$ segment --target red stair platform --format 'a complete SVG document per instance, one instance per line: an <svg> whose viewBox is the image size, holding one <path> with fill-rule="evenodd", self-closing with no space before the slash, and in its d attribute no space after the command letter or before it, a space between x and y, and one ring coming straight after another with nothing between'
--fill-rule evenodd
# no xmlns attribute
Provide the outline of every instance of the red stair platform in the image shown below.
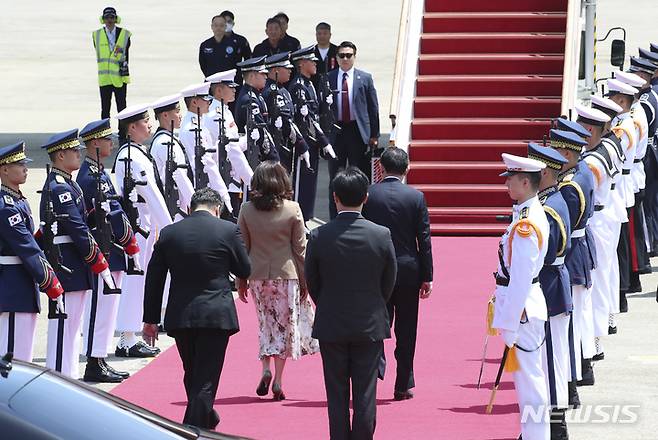
<svg viewBox="0 0 658 440"><path fill-rule="evenodd" d="M499 156L503 152L524 155L529 141L539 141L547 134L551 119L560 115L568 0L514 0L451 2L440 0L425 0L420 47L409 151L411 164L407 182L424 192L428 203L432 233L436 235L499 235L506 225L496 217L509 215L511 202L500 174L504 168Z"/></svg>

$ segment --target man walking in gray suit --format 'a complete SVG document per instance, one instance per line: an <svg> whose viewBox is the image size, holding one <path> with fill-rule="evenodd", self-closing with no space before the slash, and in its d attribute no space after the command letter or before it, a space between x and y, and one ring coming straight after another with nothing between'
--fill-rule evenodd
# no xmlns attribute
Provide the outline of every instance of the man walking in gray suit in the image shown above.
<svg viewBox="0 0 658 440"><path fill-rule="evenodd" d="M329 161L330 182L339 169L349 165L359 168L366 176L370 176L369 151L376 148L380 132L377 94L371 74L361 70L354 68L357 50L353 42L345 41L338 46L337 57L339 68L328 73L328 77L331 88L337 90L336 99L333 104L337 125L341 128L337 132L334 139L330 139L337 157ZM336 207L333 201L333 191L330 186L329 196L330 202L330 213L332 220L336 215Z"/></svg>

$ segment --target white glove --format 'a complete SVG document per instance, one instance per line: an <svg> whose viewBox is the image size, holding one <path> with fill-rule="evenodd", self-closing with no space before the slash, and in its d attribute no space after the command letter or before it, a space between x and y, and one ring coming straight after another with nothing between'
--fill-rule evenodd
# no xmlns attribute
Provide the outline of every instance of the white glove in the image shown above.
<svg viewBox="0 0 658 440"><path fill-rule="evenodd" d="M227 192L222 198L227 209L230 213L233 213L233 208L231 202L230 196Z"/></svg>
<svg viewBox="0 0 658 440"><path fill-rule="evenodd" d="M107 214L109 214L111 210L109 201L105 201L100 204L101 209Z"/></svg>
<svg viewBox="0 0 658 440"><path fill-rule="evenodd" d="M260 133L258 129L253 129L250 134L250 138L255 141L258 141L260 138Z"/></svg>
<svg viewBox="0 0 658 440"><path fill-rule="evenodd" d="M244 135L239 137L238 145L243 152L247 150L248 146L247 143L247 139L246 135Z"/></svg>
<svg viewBox="0 0 658 440"><path fill-rule="evenodd" d="M325 99L325 101L328 105L332 105L333 103L333 97L332 95L328 95Z"/></svg>
<svg viewBox="0 0 658 440"><path fill-rule="evenodd" d="M116 289L116 285L114 280L109 269L110 268L107 268L101 272L100 275L110 289Z"/></svg>
<svg viewBox="0 0 658 440"><path fill-rule="evenodd" d="M282 119L280 115L279 117L276 118L274 122L274 126L278 129L281 129L283 125Z"/></svg>
<svg viewBox="0 0 658 440"><path fill-rule="evenodd" d="M53 222L50 229L51 229L52 234L56 236L58 232L58 224L55 220L55 222Z"/></svg>
<svg viewBox="0 0 658 440"><path fill-rule="evenodd" d="M329 155L331 158L336 159L337 157L331 144L327 144L323 149L323 151L324 153Z"/></svg>
<svg viewBox="0 0 658 440"><path fill-rule="evenodd" d="M56 312L59 313L65 313L65 308L63 300L63 295L61 295L56 298Z"/></svg>
<svg viewBox="0 0 658 440"><path fill-rule="evenodd" d="M138 202L138 196L136 188L132 188L134 189L129 193L128 197L130 201L134 204Z"/></svg>
<svg viewBox="0 0 658 440"><path fill-rule="evenodd" d="M138 251L137 253L131 256L130 258L132 259L134 268L137 271L142 271L142 269L139 260L140 262L140 254Z"/></svg>
<svg viewBox="0 0 658 440"><path fill-rule="evenodd" d="M303 116L307 116L309 112L308 109L308 107L305 103L300 109L300 114Z"/></svg>
<svg viewBox="0 0 658 440"><path fill-rule="evenodd" d="M311 167L310 160L310 155L309 151L307 151L300 155L301 158L305 163L308 169L312 168Z"/></svg>
<svg viewBox="0 0 658 440"><path fill-rule="evenodd" d="M214 166L214 162L212 159L209 154L205 154L201 157L201 161L203 165L203 171L207 174L212 170L210 169Z"/></svg>
<svg viewBox="0 0 658 440"><path fill-rule="evenodd" d="M518 333L513 331L507 330L501 330L501 333L505 343L507 347L512 348L517 340L518 337Z"/></svg>

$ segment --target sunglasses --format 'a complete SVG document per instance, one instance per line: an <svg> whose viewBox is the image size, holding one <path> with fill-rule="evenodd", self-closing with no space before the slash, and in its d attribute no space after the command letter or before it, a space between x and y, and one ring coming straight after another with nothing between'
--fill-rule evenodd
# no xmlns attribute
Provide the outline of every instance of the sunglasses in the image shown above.
<svg viewBox="0 0 658 440"><path fill-rule="evenodd" d="M343 59L347 58L348 59L352 58L354 54L352 53L340 53L336 55L338 56L336 57Z"/></svg>

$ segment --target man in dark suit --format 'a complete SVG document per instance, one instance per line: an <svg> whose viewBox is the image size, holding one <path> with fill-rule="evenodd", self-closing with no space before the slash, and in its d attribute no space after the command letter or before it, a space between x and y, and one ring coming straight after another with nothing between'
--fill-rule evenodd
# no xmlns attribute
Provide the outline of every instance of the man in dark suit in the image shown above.
<svg viewBox="0 0 658 440"><path fill-rule="evenodd" d="M144 301L144 338L151 346L157 338L157 324L160 320L162 299L167 273L171 275L170 291L163 325L170 336L174 337L184 368L184 381L188 402L183 423L213 430L219 422L219 416L213 407L229 337L239 330L238 320L228 276L230 272L239 278L248 278L251 270L248 255L237 226L232 223L218 218L221 211L221 195L208 187L194 193L191 202L191 213L189 217L164 228L154 248L147 272Z"/></svg>
<svg viewBox="0 0 658 440"><path fill-rule="evenodd" d="M389 148L380 156L385 176L382 182L370 187L368 200L363 209L364 217L378 224L389 228L395 249L397 262L397 280L392 296L388 303L388 309L391 326L395 322L394 328L396 339L395 355L397 363L397 371L394 392L394 400L403 400L413 398L413 393L409 390L415 386L413 366L418 320L419 298L428 298L432 290L433 271L430 227L426 203L423 193L401 182L407 173L409 164L407 152L398 148Z"/></svg>
<svg viewBox="0 0 658 440"><path fill-rule="evenodd" d="M366 176L370 175L369 151L377 146L380 133L378 104L377 95L372 76L367 72L354 68L356 56L356 47L353 42L345 41L338 46L337 57L339 68L328 73L329 82L332 89L337 91L333 106L336 118L337 124L341 129L337 131L335 139L330 139L338 158L329 161L329 170L331 180L339 169L344 167L348 164L359 168ZM330 215L333 219L336 215L336 208L333 202L332 190L330 186Z"/></svg>
<svg viewBox="0 0 658 440"><path fill-rule="evenodd" d="M392 293L396 276L395 253L389 231L363 218L360 212L367 197L368 179L359 169L351 167L338 172L333 181L334 197L339 213L334 220L312 231L307 248L305 269L308 291L316 305L316 313L312 336L319 340L326 388L331 439L372 439L376 420L376 386L378 365L383 349L383 340L390 337L386 304ZM351 427L349 414L350 380L352 384L353 416Z"/></svg>

